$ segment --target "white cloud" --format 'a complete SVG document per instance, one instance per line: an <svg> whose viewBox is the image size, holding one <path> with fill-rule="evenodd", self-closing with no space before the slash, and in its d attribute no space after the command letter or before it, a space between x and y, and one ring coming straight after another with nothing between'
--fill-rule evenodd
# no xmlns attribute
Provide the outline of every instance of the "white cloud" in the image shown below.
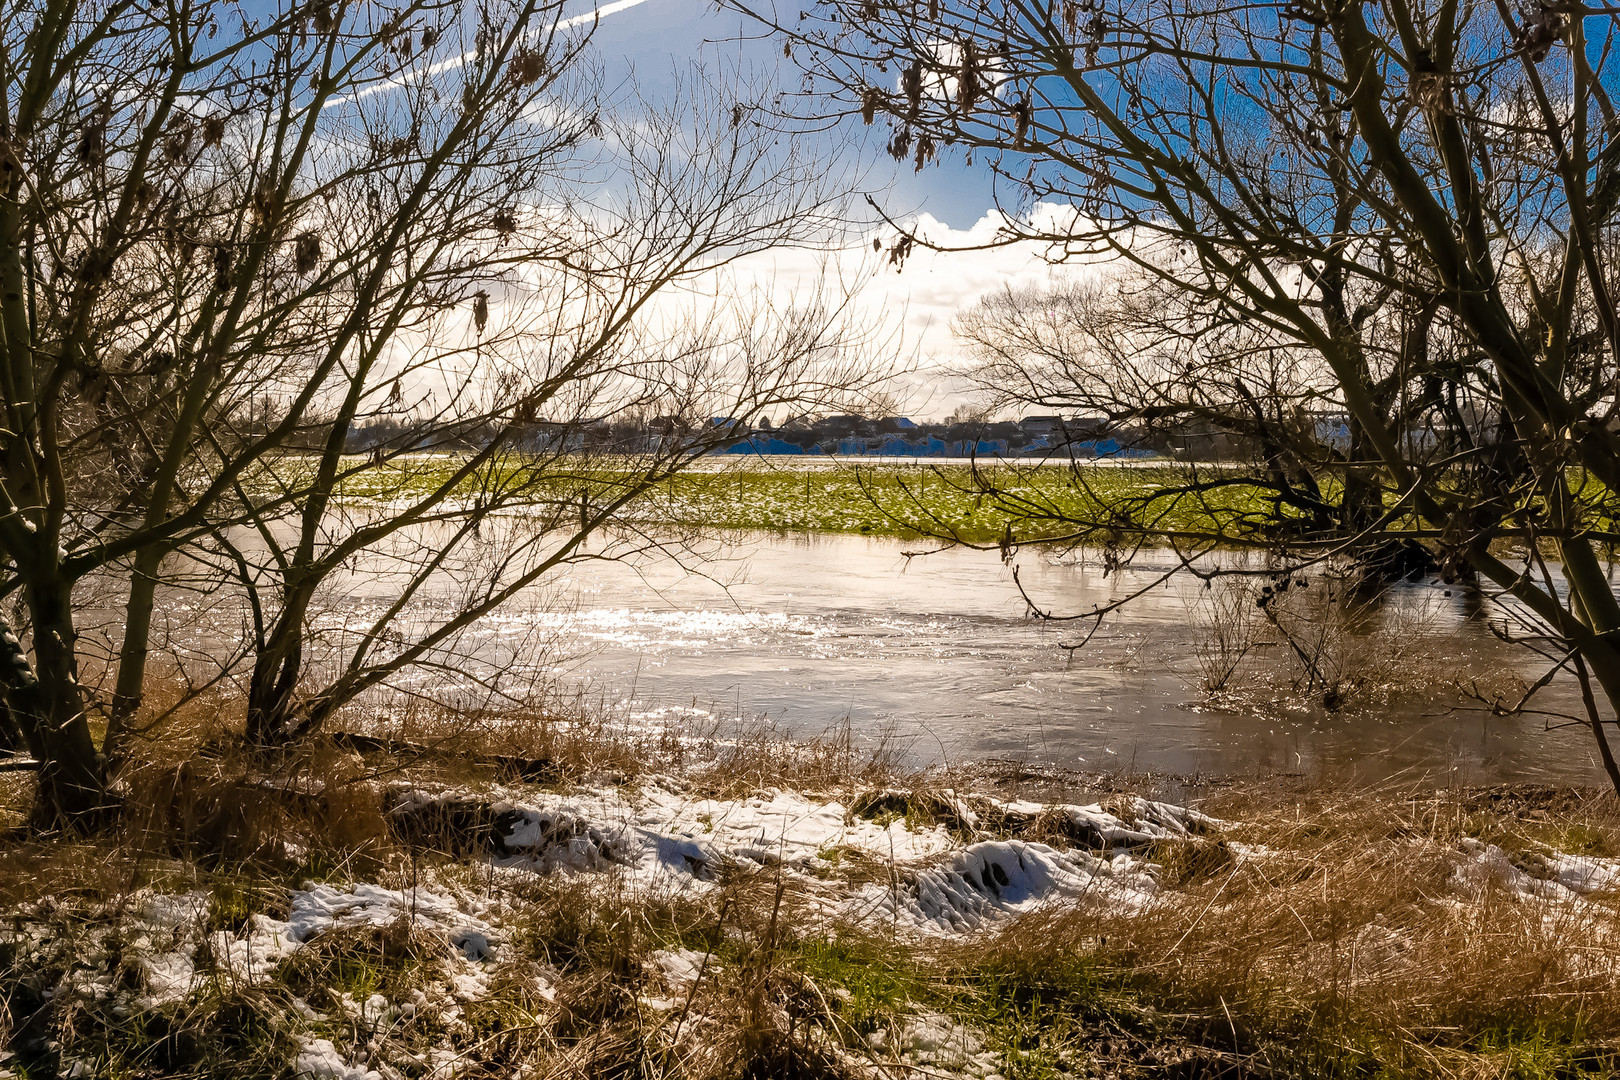
<svg viewBox="0 0 1620 1080"><path fill-rule="evenodd" d="M474 62L478 54L473 50L441 60L417 65L398 75L358 90L350 94L333 98L323 107L330 109L353 103L404 86L413 81L430 78L459 69ZM527 36L527 41L531 43L542 40L547 36L581 26L594 26L601 19L640 5L647 0L616 0L585 13L561 19L549 25L542 20Z"/></svg>
<svg viewBox="0 0 1620 1080"><path fill-rule="evenodd" d="M820 296L827 300L852 291L851 312L856 323L866 328L871 363L894 363L903 370L892 387L907 413L918 419L940 419L966 400L967 386L957 375L964 357L952 330L953 317L1000 289L1045 286L1097 271L1098 262L1054 263L1048 245L1033 241L998 244L1005 219L993 211L966 229L953 228L925 214L905 225L930 246L917 245L898 268L889 257L898 232L887 226L865 231L840 249L786 248L746 256L667 290L643 313L646 326L688 327L693 320L751 318ZM506 287L490 289L489 312L491 330L536 317L528 294L542 284L534 269ZM467 373L467 355L447 357L406 379L418 395L432 389L440 402ZM442 347L470 349L474 339L470 306L450 314L439 332ZM399 370L424 341L413 335L401 335L386 370ZM1037 207L1034 225L1056 231L1066 207Z"/></svg>
<svg viewBox="0 0 1620 1080"><path fill-rule="evenodd" d="M901 331L896 345L915 361L903 398L919 418L941 418L963 400L964 387L955 376L962 354L950 327L954 316L999 289L1047 285L1087 272L1082 262L1054 263L1049 246L1032 240L989 247L1000 239L1005 217L992 211L968 228L956 229L925 214L904 225L932 246L916 246L898 269L889 262L889 251L898 234L889 226L869 231L850 247L832 252L782 250L744 259L731 268L736 289L811 289L823 273L849 283L864 283L854 305L873 324ZM1038 227L1051 226L1072 210L1043 203L1032 216ZM874 253L873 239L881 242L882 250Z"/></svg>

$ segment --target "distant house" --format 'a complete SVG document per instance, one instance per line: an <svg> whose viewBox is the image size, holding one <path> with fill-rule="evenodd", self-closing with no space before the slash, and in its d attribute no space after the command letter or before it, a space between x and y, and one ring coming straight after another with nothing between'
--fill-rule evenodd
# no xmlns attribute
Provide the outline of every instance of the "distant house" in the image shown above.
<svg viewBox="0 0 1620 1080"><path fill-rule="evenodd" d="M1314 426L1314 435L1318 441L1342 453L1349 453L1352 441L1348 414L1338 413L1321 413L1316 416Z"/></svg>
<svg viewBox="0 0 1620 1080"><path fill-rule="evenodd" d="M871 419L854 414L841 414L818 419L791 415L775 428L761 421L750 433L720 450L730 454L790 455L829 454L853 456L923 457L1045 457L1067 451L1083 456L1143 456L1150 453L1135 436L1119 431L1104 418L1037 415L1019 421L919 423L901 415ZM718 425L731 422L724 418L712 418L711 423Z"/></svg>
<svg viewBox="0 0 1620 1080"><path fill-rule="evenodd" d="M1023 418L1019 423L1023 431L1030 436L1035 437L1059 435L1065 430L1066 425L1064 419L1057 415L1036 415Z"/></svg>
<svg viewBox="0 0 1620 1080"><path fill-rule="evenodd" d="M856 438L863 433L861 429L869 423L862 417L848 414L828 417L814 424L814 431L818 442L825 444L836 444L843 440Z"/></svg>

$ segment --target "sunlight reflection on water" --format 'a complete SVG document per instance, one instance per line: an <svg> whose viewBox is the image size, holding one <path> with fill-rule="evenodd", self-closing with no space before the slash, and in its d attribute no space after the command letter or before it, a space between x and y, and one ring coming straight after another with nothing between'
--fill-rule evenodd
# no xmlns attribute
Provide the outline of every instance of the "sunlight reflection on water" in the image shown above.
<svg viewBox="0 0 1620 1080"><path fill-rule="evenodd" d="M1597 775L1595 757L1580 729L1547 730L1540 719L1493 717L1448 693L1332 713L1286 707L1252 678L1227 709L1211 708L1197 688L1197 582L1180 580L1155 589L1115 617L1072 659L1059 643L1074 638L1074 627L1031 619L996 554L957 549L908 560L906 542L852 536L752 534L735 539L737 555L700 576L666 565L640 569L606 563L571 569L552 594L573 607L539 616L557 631L590 645L568 668L568 677L627 696L644 709L677 702L722 714L767 715L793 730L816 731L846 719L866 738L892 731L922 760L1009 756L1074 767L1230 774L1315 771L1379 778L1405 773L1464 783L1521 779L1585 782ZM1497 642L1461 598L1437 587L1403 586L1386 607L1425 626L1427 654L1448 678L1528 666L1529 655ZM1023 576L1033 595L1072 611L1150 583L1163 558L1146 555L1133 567L1106 577L1097 567L1022 554ZM1281 671L1278 648L1257 650L1254 671ZM1570 710L1576 703L1566 695L1549 703Z"/></svg>
<svg viewBox="0 0 1620 1080"><path fill-rule="evenodd" d="M726 537L721 558L692 571L670 560L592 561L562 568L529 598L476 623L462 642L476 662L470 676L544 679L633 717L764 716L790 730L814 734L847 720L858 740L897 736L917 762L1005 756L1076 768L1249 775L1299 771L1374 779L1401 775L1464 783L1522 780L1583 783L1600 775L1588 734L1576 726L1552 730L1538 717L1495 717L1450 693L1415 695L1333 713L1285 702L1287 654L1281 645L1256 647L1224 708L1211 705L1198 688L1198 651L1209 639L1198 615L1207 599L1192 578L1158 586L1106 621L1084 649L1068 653L1078 627L1031 619L997 553L952 549L913 559L905 554L918 543L845 535L751 533ZM1496 641L1461 591L1416 584L1398 588L1370 621L1422 627L1421 666L1446 679L1488 678L1506 671L1535 677L1528 652ZM1169 560L1150 552L1116 573L1026 550L1019 554L1024 584L1043 604L1074 612L1152 584ZM356 570L329 600L317 622L337 649L393 601L386 576ZM171 633L190 639L199 657L219 654L219 642L238 640L242 613L212 599L180 593L164 606ZM418 688L444 689L446 671L428 668L412 676ZM1558 691L1542 707L1570 713L1579 707L1572 691ZM449 590L422 603L440 618L455 606ZM1385 640L1372 635L1362 644L1377 651Z"/></svg>

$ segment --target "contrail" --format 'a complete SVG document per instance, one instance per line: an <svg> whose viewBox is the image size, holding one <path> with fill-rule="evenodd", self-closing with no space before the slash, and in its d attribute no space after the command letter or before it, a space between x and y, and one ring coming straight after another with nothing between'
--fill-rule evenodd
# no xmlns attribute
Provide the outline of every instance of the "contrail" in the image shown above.
<svg viewBox="0 0 1620 1080"><path fill-rule="evenodd" d="M474 51L469 51L455 57L393 77L349 95L329 101L324 108L331 108L351 103L405 85L407 78L422 76L430 77L462 67L474 60L478 54ZM648 0L615 0L588 13L559 20L554 26L554 30L564 30L596 21L604 17L638 6Z"/></svg>

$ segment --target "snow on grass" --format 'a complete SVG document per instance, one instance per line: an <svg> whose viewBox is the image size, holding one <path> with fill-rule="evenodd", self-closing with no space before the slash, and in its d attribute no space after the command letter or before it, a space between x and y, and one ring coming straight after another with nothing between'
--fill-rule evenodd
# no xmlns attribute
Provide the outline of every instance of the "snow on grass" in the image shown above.
<svg viewBox="0 0 1620 1080"><path fill-rule="evenodd" d="M1609 858L1601 859L1593 857L1553 853L1547 857L1558 880L1573 891L1582 894L1613 889L1620 881L1620 860Z"/></svg>
<svg viewBox="0 0 1620 1080"><path fill-rule="evenodd" d="M564 794L528 792L490 801L489 810L508 823L500 838L498 860L505 865L547 869L597 870L614 867L648 886L711 880L720 866L744 862L812 871L826 853L855 851L877 858L908 862L949 851L957 844L942 826L909 829L903 820L880 823L853 816L844 803L784 790L739 800L698 799L656 783L629 794L613 787ZM456 789L429 791L414 789L400 795L392 811L397 814L467 797Z"/></svg>
<svg viewBox="0 0 1620 1080"><path fill-rule="evenodd" d="M1003 815L1032 820L1043 816L1066 823L1065 832L1086 846L1094 848L1130 848L1168 839L1182 839L1215 831L1224 823L1193 809L1133 796L1118 799L1113 810L1104 809L1101 805L1049 804L1021 801L985 800ZM1129 814L1128 821L1120 813Z"/></svg>
<svg viewBox="0 0 1620 1080"><path fill-rule="evenodd" d="M659 891L707 893L732 869L768 868L793 882L831 927L892 936L897 945L957 940L1045 906L1089 905L1127 915L1182 898L1170 853L1215 847L1203 837L1233 826L1184 807L1128 796L1088 805L964 798L952 793L880 790L842 797L776 789L732 800L700 796L668 777L646 779L639 787L588 787L561 793L532 788L403 788L391 794L395 815L444 810L447 823L476 821L491 837L487 880L543 874L602 875L612 891L652 898ZM180 1006L214 984L241 989L275 979L278 966L330 934L400 928L441 939L416 984L334 983L326 996L284 977L325 1012L297 997L289 1014L293 1076L342 1080L390 1080L408 1059L417 1077L449 1078L475 1062L460 1053L480 1017L509 1006L516 974L536 1015L570 1007L568 976L512 945L528 908L493 900L483 888L460 891L458 873L425 873L414 887L309 882L289 893L281 917L253 913L237 931L219 930L214 897L202 891L136 895L88 920L95 932L49 946L74 958L52 992L112 1004L121 1016ZM1533 918L1579 918L1601 906L1587 902L1620 886L1620 860L1537 850L1513 854L1481 840L1462 839L1452 860L1449 903L1461 911L1487 912L1486 897L1515 897ZM866 1049L917 1074L990 1080L1006 1062L986 1044L994 1035L932 1011L938 1003L908 999L893 1006ZM640 956L629 999L663 1017L702 1011L704 996L737 976L739 961L672 944ZM1400 928L1369 924L1355 933L1362 980L1399 971L1413 942ZM45 948L45 927L64 924L43 907L0 933L0 945ZM1240 864L1281 856L1260 845L1222 841Z"/></svg>
<svg viewBox="0 0 1620 1080"><path fill-rule="evenodd" d="M1050 901L1080 899L1129 908L1142 907L1158 890L1158 881L1144 864L1126 854L1102 857L1079 851L1062 852L1044 844L1013 841L986 841L966 847L938 865L914 869L889 884L875 883L865 886L844 904L844 915L855 923L902 924L930 934L961 934L973 931L1002 916L1025 912Z"/></svg>
<svg viewBox="0 0 1620 1080"><path fill-rule="evenodd" d="M293 1065L293 1075L311 1080L382 1080L381 1072L358 1065L348 1064L330 1040L306 1040Z"/></svg>
<svg viewBox="0 0 1620 1080"><path fill-rule="evenodd" d="M294 1075L303 1080L385 1080L380 1072L348 1063L330 1040L317 1038L304 1040L303 1045L295 1060Z"/></svg>
<svg viewBox="0 0 1620 1080"><path fill-rule="evenodd" d="M894 1030L880 1029L867 1037L868 1045L872 1050L889 1058L907 1075L956 1077L965 1080L999 1080L1000 1055L986 1048L981 1038L973 1029L957 1023L945 1014L924 1012L902 1018Z"/></svg>
<svg viewBox="0 0 1620 1080"><path fill-rule="evenodd" d="M242 988L261 984L291 955L317 937L337 929L389 926L404 918L420 929L440 935L454 951L449 977L459 996L471 1000L483 993L485 963L491 959L500 933L482 918L466 913L453 897L424 888L393 890L364 882L345 887L313 883L293 893L290 914L285 920L261 914L250 915L241 933L209 929L212 898L205 892L140 895L118 925L110 922L88 940L74 946L74 959L61 990L89 1000L107 1000L120 990L113 957L139 972L141 987L131 1005L142 1012L180 1003L220 982ZM24 920L17 934L37 947L52 945L42 923ZM115 950L108 940L112 933L118 936Z"/></svg>
<svg viewBox="0 0 1620 1080"><path fill-rule="evenodd" d="M422 887L396 891L365 882L342 888L316 883L294 894L286 932L293 941L302 943L331 930L370 926L385 927L405 917L420 928L440 932L466 960L481 960L488 954L493 930L486 922L464 912L455 899Z"/></svg>
<svg viewBox="0 0 1620 1080"><path fill-rule="evenodd" d="M719 965L711 953L676 947L654 951L646 962L648 972L667 993L641 995L640 1001L655 1012L666 1013L682 1007L689 1000L698 982L705 974L713 978Z"/></svg>
<svg viewBox="0 0 1620 1080"><path fill-rule="evenodd" d="M494 861L510 870L617 873L636 889L708 889L726 867L781 867L843 921L939 935L972 933L999 919L1053 903L1088 903L1126 911L1145 907L1161 889L1159 870L1147 857L1152 844L1183 842L1221 830L1224 823L1193 809L1131 796L1089 805L965 799L933 792L924 800L943 820L931 824L894 811L862 816L840 799L782 790L731 800L691 796L673 782L654 782L635 790L607 787L563 793L505 793L487 804L503 823ZM1620 861L1549 852L1514 863L1497 847L1466 840L1452 887L1465 895L1496 884L1526 898L1567 901L1620 884ZM402 794L397 810L466 797L465 792L412 790ZM988 822L1018 822L1061 846L991 832ZM909 793L877 791L852 801L864 807L908 805ZM886 868L882 875L840 873L843 859ZM1245 862L1265 859L1266 848L1233 848Z"/></svg>
<svg viewBox="0 0 1620 1080"><path fill-rule="evenodd" d="M672 990L685 990L698 980L700 974L710 961L711 954L684 948L656 950L650 958L661 974L664 981Z"/></svg>
<svg viewBox="0 0 1620 1080"><path fill-rule="evenodd" d="M1553 851L1535 852L1513 859L1501 847L1472 838L1464 838L1458 845L1465 858L1452 874L1451 883L1455 890L1472 897L1491 887L1500 887L1525 899L1572 901L1591 894L1613 890L1620 882L1620 859L1573 855Z"/></svg>
<svg viewBox="0 0 1620 1080"><path fill-rule="evenodd" d="M154 1008L169 1002L183 1000L193 989L197 981L193 955L200 930L206 926L212 899L205 893L193 891L177 895L155 895L144 898L139 907L129 949L136 959L147 991L136 1002L143 1009Z"/></svg>
<svg viewBox="0 0 1620 1080"><path fill-rule="evenodd" d="M966 843L943 824L910 823L900 814L859 817L843 801L784 790L732 801L688 796L671 787L651 785L630 793L614 788L561 794L533 793L490 801L488 811L504 823L494 861L509 869L617 872L641 889L707 888L724 866L780 867L829 903L829 910L848 921L898 925L933 934L970 932L991 920L1058 899L1140 907L1159 887L1151 869L1129 851L1159 840L1183 838L1215 827L1215 820L1185 808L1126 798L1114 808L1133 815L1129 821L1102 807L980 801L988 813L1031 820L1053 813L1069 820L1065 832L1097 850L1061 851L1045 844L1001 839ZM982 835L980 815L964 800L937 793L928 797L968 833ZM850 882L831 871L847 857L890 868L883 882ZM400 795L395 813L465 798L465 792L411 790ZM904 793L876 792L858 801L880 806L885 798L904 799Z"/></svg>

